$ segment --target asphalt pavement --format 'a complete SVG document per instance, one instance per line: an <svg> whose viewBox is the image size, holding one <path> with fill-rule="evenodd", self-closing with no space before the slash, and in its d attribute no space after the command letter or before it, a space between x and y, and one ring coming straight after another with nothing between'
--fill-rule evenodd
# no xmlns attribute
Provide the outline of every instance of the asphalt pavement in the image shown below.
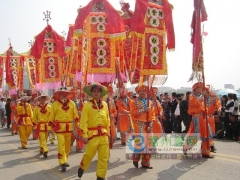
<svg viewBox="0 0 240 180"><path fill-rule="evenodd" d="M178 179L183 180L224 180L228 179L235 180L240 180L240 144L237 142L226 140L219 140L215 142L217 153L213 153L214 159L164 159L166 160L158 159L151 160L151 165L154 169L149 169L135 168L130 160L126 160L125 155L125 147L121 145L119 140L115 143L114 147L111 151L107 175L107 180L174 180ZM69 162L70 166L65 173L61 172L61 168L58 164L57 153L57 140L53 146L48 142L49 151L47 159L39 155L39 147L38 140L33 140L31 135L28 143L29 149L22 149L18 135L12 136L10 130L5 128L0 128L0 179L9 180L57 180L61 179L66 180L78 180L77 174L78 166L84 153L76 153L74 144L69 157ZM95 174L97 162L97 155L96 155L89 168L84 174L81 180L96 180L96 175Z"/></svg>

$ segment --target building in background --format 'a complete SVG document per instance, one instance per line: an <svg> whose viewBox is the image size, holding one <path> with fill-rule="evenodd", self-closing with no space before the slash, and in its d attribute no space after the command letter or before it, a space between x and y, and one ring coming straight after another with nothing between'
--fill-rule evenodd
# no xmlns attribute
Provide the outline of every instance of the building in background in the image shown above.
<svg viewBox="0 0 240 180"><path fill-rule="evenodd" d="M234 85L230 84L224 84L224 89L233 89L234 91Z"/></svg>
<svg viewBox="0 0 240 180"><path fill-rule="evenodd" d="M236 90L236 91L240 93L240 88Z"/></svg>

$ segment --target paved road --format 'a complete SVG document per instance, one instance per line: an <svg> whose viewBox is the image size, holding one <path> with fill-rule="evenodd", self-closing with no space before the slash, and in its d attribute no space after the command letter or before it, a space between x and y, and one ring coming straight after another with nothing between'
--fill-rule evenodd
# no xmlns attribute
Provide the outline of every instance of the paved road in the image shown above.
<svg viewBox="0 0 240 180"><path fill-rule="evenodd" d="M125 147L121 146L119 142L116 143L113 150L111 150L111 156L110 158L107 179L111 180L173 180L177 179L184 180L201 180L205 179L218 180L223 180L227 179L236 180L240 180L239 168L240 170L240 144L236 142L223 140L224 141L216 141L217 153L214 154L214 159L182 160L151 160L152 170L140 169L142 168L137 169L133 167L132 162L125 159ZM75 146L72 147L72 152L70 153L69 160L70 166L65 173L60 172L61 168L58 164L57 157L57 145L49 145L49 157L45 159L39 156L38 140L29 140L29 149L25 150L22 149L17 135L13 136L10 135L10 130L4 128L0 128L0 178L6 180L56 180L60 179L67 180L78 180L77 173L78 166L83 154L75 152ZM95 174L96 165L97 161L95 157L89 169L85 173L81 179L84 180L92 180L96 179Z"/></svg>

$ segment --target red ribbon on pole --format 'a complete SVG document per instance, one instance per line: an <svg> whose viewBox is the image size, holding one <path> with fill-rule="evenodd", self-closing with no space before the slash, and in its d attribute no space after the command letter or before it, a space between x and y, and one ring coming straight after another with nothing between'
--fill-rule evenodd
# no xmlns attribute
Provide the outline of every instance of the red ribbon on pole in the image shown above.
<svg viewBox="0 0 240 180"><path fill-rule="evenodd" d="M12 53L12 47L11 45L7 51L7 54L5 66L6 72L6 82L7 84L11 82L11 76L10 65L10 61L12 60L10 60Z"/></svg>

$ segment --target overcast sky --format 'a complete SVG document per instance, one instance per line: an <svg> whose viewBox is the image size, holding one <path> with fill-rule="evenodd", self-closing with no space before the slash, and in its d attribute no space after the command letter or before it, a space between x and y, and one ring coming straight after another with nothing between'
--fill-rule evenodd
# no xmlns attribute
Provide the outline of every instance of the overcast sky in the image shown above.
<svg viewBox="0 0 240 180"><path fill-rule="evenodd" d="M233 84L236 90L240 88L240 13L239 9L240 5L240 0L205 0L205 4L209 17L208 21L205 25L205 30L209 34L205 39L204 48L206 83L212 84L215 89L219 89L223 88L223 84ZM45 27L47 22L43 21L44 16L43 12L47 10L51 11L52 20L49 22L52 26L60 35L62 31L68 32L68 24L74 23L77 14L77 10L80 5L84 6L91 0L0 0L0 54L4 52L8 49L8 37L10 37L14 50L19 53L23 53L29 50L29 41L34 39L34 36L41 32ZM169 0L174 6L173 16L175 29L176 43L176 47L175 52L167 53L169 77L164 86L170 86L174 88L187 87L191 86L192 82L187 82L191 74L192 50L192 46L190 42L190 35L191 31L190 27L193 9L193 0ZM120 9L120 5L118 0L108 0L116 9ZM125 0L125 2L129 2L132 10L134 10L135 0Z"/></svg>

